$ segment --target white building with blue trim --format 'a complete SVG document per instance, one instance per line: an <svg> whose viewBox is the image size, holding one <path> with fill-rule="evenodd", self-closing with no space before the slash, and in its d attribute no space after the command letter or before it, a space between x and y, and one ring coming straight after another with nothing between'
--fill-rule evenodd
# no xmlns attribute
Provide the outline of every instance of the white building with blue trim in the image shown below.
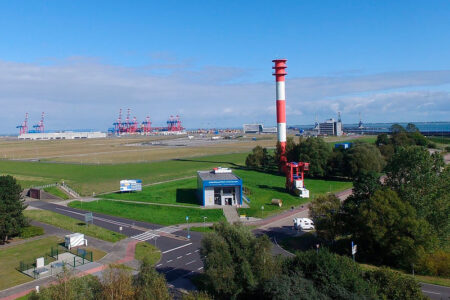
<svg viewBox="0 0 450 300"><path fill-rule="evenodd" d="M231 169L225 168L216 168L211 171L198 171L197 182L198 195L203 206L223 205L242 206L242 179L232 173Z"/></svg>

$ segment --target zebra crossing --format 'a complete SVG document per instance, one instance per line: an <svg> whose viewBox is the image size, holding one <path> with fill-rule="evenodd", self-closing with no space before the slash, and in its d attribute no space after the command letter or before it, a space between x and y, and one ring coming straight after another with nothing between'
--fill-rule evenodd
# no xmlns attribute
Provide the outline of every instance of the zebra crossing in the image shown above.
<svg viewBox="0 0 450 300"><path fill-rule="evenodd" d="M181 229L176 227L170 226L166 227L163 227L156 230L156 231L169 234L173 233L177 231L180 231Z"/></svg>
<svg viewBox="0 0 450 300"><path fill-rule="evenodd" d="M159 237L159 235L153 232L155 231L151 230L150 230L137 235L130 237L132 238L141 241L145 241L150 240L156 237Z"/></svg>

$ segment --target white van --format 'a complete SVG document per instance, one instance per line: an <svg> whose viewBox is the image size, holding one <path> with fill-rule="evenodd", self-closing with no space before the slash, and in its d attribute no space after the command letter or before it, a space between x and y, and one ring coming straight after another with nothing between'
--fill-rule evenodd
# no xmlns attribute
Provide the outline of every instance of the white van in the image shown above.
<svg viewBox="0 0 450 300"><path fill-rule="evenodd" d="M315 229L314 224L312 220L308 218L296 218L292 221L294 221L294 228L298 230L313 230Z"/></svg>

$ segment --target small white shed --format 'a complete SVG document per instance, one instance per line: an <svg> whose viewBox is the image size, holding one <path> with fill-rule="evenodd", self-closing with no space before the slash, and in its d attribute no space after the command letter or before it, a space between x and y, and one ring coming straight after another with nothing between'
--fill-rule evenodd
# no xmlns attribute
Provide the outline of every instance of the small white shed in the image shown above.
<svg viewBox="0 0 450 300"><path fill-rule="evenodd" d="M73 247L81 246L83 245L87 246L87 241L82 233L72 233L74 234L66 235L65 238L65 246L69 249L71 249Z"/></svg>

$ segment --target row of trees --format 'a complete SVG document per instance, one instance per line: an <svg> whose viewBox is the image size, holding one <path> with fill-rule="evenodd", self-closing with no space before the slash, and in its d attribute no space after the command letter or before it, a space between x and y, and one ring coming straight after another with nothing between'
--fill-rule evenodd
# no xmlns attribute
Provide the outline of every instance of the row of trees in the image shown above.
<svg viewBox="0 0 450 300"><path fill-rule="evenodd" d="M388 162L385 168L386 175L382 184L379 174L374 172L361 173L355 178L353 193L343 204L333 195L318 198L312 202L310 212L315 222L318 235L334 249L343 253L348 253L350 239L359 245L358 256L361 260L381 265L387 265L410 270L414 264L419 271L428 274L449 276L450 264L449 246L450 226L450 167L444 167L443 158L438 154L430 154L424 147L410 146L408 147L398 147ZM436 264L436 257L440 257L441 261Z"/></svg>
<svg viewBox="0 0 450 300"><path fill-rule="evenodd" d="M198 281L203 285L199 287L206 291L216 299L345 299L424 299L417 282L410 278L388 269L382 269L375 271L363 271L358 264L346 257L331 253L327 250L299 252L295 257L274 257L271 253L271 244L267 236L255 237L244 225L230 225L226 223L221 223L214 226L214 232L209 234L203 239L201 252L205 266L205 272Z"/></svg>
<svg viewBox="0 0 450 300"><path fill-rule="evenodd" d="M399 147L415 146L429 147L433 148L436 145L432 142L428 141L426 137L422 135L414 124L410 123L404 129L400 124L395 124L391 126L391 135L385 134L381 134L377 136L376 144L380 151L383 156L388 160L389 160Z"/></svg>
<svg viewBox="0 0 450 300"><path fill-rule="evenodd" d="M370 171L380 172L385 165L385 161L379 150L374 144L355 142L351 148L347 150L341 149L332 149L331 145L327 143L321 138L313 137L304 138L300 137L297 144L292 137L287 139L286 148L286 154L288 161L302 161L310 163L310 169L307 176L314 177L337 177L335 176L354 178L358 173ZM267 149L257 145L248 156L246 160L246 166L248 167L261 169L267 171L274 171L278 170L280 158L280 148L278 144L275 154L271 156Z"/></svg>
<svg viewBox="0 0 450 300"><path fill-rule="evenodd" d="M27 226L28 224L23 214L23 211L26 207L21 196L22 189L14 177L8 175L6 176L0 176L0 243L4 243L10 238L19 234L23 228Z"/></svg>
<svg viewBox="0 0 450 300"><path fill-rule="evenodd" d="M41 289L39 293L33 292L28 299L33 300L76 300L80 299L89 300L97 300L101 299L110 300L118 299L123 300L133 299L152 300L168 300L173 298L169 291L167 285L164 275L157 272L147 259L144 259L141 264L139 272L136 276L132 276L131 269L122 265L110 265L102 274L101 278L90 275L82 277L75 277L73 273L67 269L58 275L56 284L51 285ZM211 298L205 293L192 293L183 295L182 300L207 300Z"/></svg>

